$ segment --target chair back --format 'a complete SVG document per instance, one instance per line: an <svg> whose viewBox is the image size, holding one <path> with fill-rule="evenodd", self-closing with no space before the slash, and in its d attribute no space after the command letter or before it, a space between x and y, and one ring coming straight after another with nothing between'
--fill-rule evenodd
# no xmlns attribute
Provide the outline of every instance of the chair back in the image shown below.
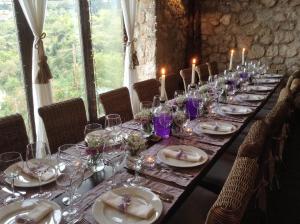
<svg viewBox="0 0 300 224"><path fill-rule="evenodd" d="M139 82L133 84L133 88L136 92L140 102L145 101L153 101L153 98L155 95L159 95L160 93L159 86L160 88L160 83L158 80L154 79L150 79L146 80Z"/></svg>
<svg viewBox="0 0 300 224"><path fill-rule="evenodd" d="M180 71L180 76L181 76L184 88L185 91L187 92L188 85L191 83L192 75L192 68L186 68L181 70ZM195 83L197 83L199 81L197 77L198 75L199 77L199 74L194 74L197 75L195 78ZM195 72L198 73L196 69L195 68Z"/></svg>
<svg viewBox="0 0 300 224"><path fill-rule="evenodd" d="M103 105L104 111L106 115L111 114L118 114L121 116L122 122L125 122L133 119L133 113L130 98L129 91L127 87L123 87L104 93L100 94L99 97L101 104Z"/></svg>
<svg viewBox="0 0 300 224"><path fill-rule="evenodd" d="M216 75L220 73L218 66L218 63L215 61L211 61L213 62L209 62L209 63L211 70L212 75Z"/></svg>
<svg viewBox="0 0 300 224"><path fill-rule="evenodd" d="M205 64L203 64L196 66L196 70L200 81L203 85L204 84L208 81L209 75L209 68L207 63Z"/></svg>
<svg viewBox="0 0 300 224"><path fill-rule="evenodd" d="M84 103L81 98L74 98L74 99L63 101L39 108L38 112L44 123L50 149L53 154L57 151L58 147L64 144L74 144L84 140L84 130L87 123L86 113Z"/></svg>
<svg viewBox="0 0 300 224"><path fill-rule="evenodd" d="M26 147L28 143L28 137L26 132L26 128L22 116L19 114L16 114L12 115L0 118L0 153L16 151L22 154L22 156L25 156L26 151Z"/></svg>
<svg viewBox="0 0 300 224"><path fill-rule="evenodd" d="M253 195L257 179L258 171L258 165L256 159L245 157L237 157L235 161L228 177L217 199L211 208L209 212L207 217L206 224L236 224L240 223L243 217L250 200Z"/></svg>
<svg viewBox="0 0 300 224"><path fill-rule="evenodd" d="M295 78L292 82L290 89L293 95L298 94L296 93L300 92L300 78Z"/></svg>

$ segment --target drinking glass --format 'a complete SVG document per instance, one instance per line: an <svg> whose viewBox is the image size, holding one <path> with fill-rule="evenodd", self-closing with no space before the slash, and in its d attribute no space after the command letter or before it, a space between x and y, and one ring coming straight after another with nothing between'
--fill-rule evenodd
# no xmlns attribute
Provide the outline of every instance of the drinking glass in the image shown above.
<svg viewBox="0 0 300 224"><path fill-rule="evenodd" d="M74 194L83 181L84 175L84 170L82 166L78 162L78 160L68 160L72 158L69 158L66 162L66 168L63 170L58 172L57 176L56 177L56 183L58 187L59 188L66 191L68 193L70 200L69 206L63 211L64 220L68 223L75 223L81 218L81 214L78 212L78 208L75 205Z"/></svg>
<svg viewBox="0 0 300 224"><path fill-rule="evenodd" d="M136 156L128 156L127 158L129 162L133 165L134 171L134 176L131 178L127 179L127 183L132 186L138 186L142 184L139 175L139 171L141 170L143 163L143 155L142 157L139 151Z"/></svg>
<svg viewBox="0 0 300 224"><path fill-rule="evenodd" d="M35 194L32 195L31 198L48 198L51 196L51 192L47 191L42 192L42 179L43 175L50 176L54 175L55 173L55 168L54 171L52 166L51 168L51 164L53 164L53 161L51 161L51 153L46 143L42 142L34 142L36 143L31 143L27 145L26 154L26 164L25 164L30 172L35 176L36 176L39 182L39 192Z"/></svg>
<svg viewBox="0 0 300 224"><path fill-rule="evenodd" d="M219 108L219 101L222 91L222 86L221 81L217 80L216 79L214 83L213 90L214 97L216 104L216 109L218 112Z"/></svg>
<svg viewBox="0 0 300 224"><path fill-rule="evenodd" d="M97 123L89 123L91 124L87 124L85 127L84 134L85 136L89 133L94 131L102 129L102 125Z"/></svg>
<svg viewBox="0 0 300 224"><path fill-rule="evenodd" d="M105 126L108 131L110 131L110 136L113 137L113 142L117 142L121 140L122 140L121 132L121 128L122 122L121 118L119 114L110 114L106 116L105 117Z"/></svg>
<svg viewBox="0 0 300 224"><path fill-rule="evenodd" d="M81 159L70 153L69 149L75 150L77 149L77 145L73 144L67 144L60 146L58 149L57 158L58 170L62 173L68 164L72 164L74 167L78 167L82 166L83 171L84 169L84 167ZM81 194L78 193L78 188L76 188L74 193L73 196L72 200L77 200L81 198ZM71 200L69 196L67 196L62 198L62 202L66 205L70 205Z"/></svg>
<svg viewBox="0 0 300 224"><path fill-rule="evenodd" d="M126 149L125 144L122 140L122 142L118 144L111 144L107 142L104 147L104 154L103 152L104 163L112 168L112 180L110 181L109 182L110 185L107 190L110 190L116 187L117 185L115 178L116 170L116 168L122 164L125 159L126 155Z"/></svg>
<svg viewBox="0 0 300 224"><path fill-rule="evenodd" d="M159 95L155 95L153 98L152 107L155 108L159 106L160 106L160 96Z"/></svg>
<svg viewBox="0 0 300 224"><path fill-rule="evenodd" d="M22 200L24 199L21 194L15 192L15 188L14 185L15 179L19 177L19 169L16 168L11 170L10 172L5 172L6 169L12 165L18 163L22 163L23 165L23 160L21 154L17 152L6 152L0 154L0 169L2 173L1 176L8 179L11 185L11 195L10 195L4 199L3 203L6 205L13 202Z"/></svg>

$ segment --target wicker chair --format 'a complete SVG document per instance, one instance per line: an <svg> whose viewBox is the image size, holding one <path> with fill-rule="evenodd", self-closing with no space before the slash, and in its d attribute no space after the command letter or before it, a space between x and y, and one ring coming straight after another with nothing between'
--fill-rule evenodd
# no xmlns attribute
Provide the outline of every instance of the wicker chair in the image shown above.
<svg viewBox="0 0 300 224"><path fill-rule="evenodd" d="M156 95L159 95L160 93L159 86L160 88L160 83L158 80L154 79L150 79L148 80L147 80L139 82L133 84L133 88L136 92L138 96L140 102L145 101L153 101L153 97Z"/></svg>
<svg viewBox="0 0 300 224"><path fill-rule="evenodd" d="M28 143L28 138L23 118L20 114L14 114L16 115L11 115L6 117L0 118L0 153L9 152L15 151L21 153L25 157L26 147Z"/></svg>
<svg viewBox="0 0 300 224"><path fill-rule="evenodd" d="M87 122L86 113L84 103L81 98L77 98L53 104L39 108L38 112L44 123L45 128L50 148L52 153L54 153L57 151L58 147L64 144L74 144L84 140L84 129Z"/></svg>
<svg viewBox="0 0 300 224"><path fill-rule="evenodd" d="M208 224L237 224L241 222L250 200L252 198L257 179L258 173L259 168L256 159L245 157L237 157L230 173L217 199L211 208L208 214L206 222Z"/></svg>
<svg viewBox="0 0 300 224"><path fill-rule="evenodd" d="M209 62L210 67L211 69L212 75L216 75L220 73L218 66L218 63L215 61L211 61L213 62Z"/></svg>
<svg viewBox="0 0 300 224"><path fill-rule="evenodd" d="M299 92L300 92L300 78L295 78L292 82L290 89L293 95L294 95Z"/></svg>
<svg viewBox="0 0 300 224"><path fill-rule="evenodd" d="M191 83L192 75L192 68L188 68L180 70L180 76L181 76L184 88L185 91L187 92L188 85ZM195 73L196 71L197 75L195 78L195 82L196 84L199 80L199 75L196 69L195 68Z"/></svg>
<svg viewBox="0 0 300 224"><path fill-rule="evenodd" d="M123 88L116 89L99 95L99 97L100 101L103 106L106 115L111 114L118 114L121 116L122 122L125 122L133 119L133 113L130 98L129 92L127 87L121 87Z"/></svg>
<svg viewBox="0 0 300 224"><path fill-rule="evenodd" d="M197 66L196 67L196 71L198 75L199 79L202 84L204 84L208 81L209 75L209 69L208 64L202 64Z"/></svg>

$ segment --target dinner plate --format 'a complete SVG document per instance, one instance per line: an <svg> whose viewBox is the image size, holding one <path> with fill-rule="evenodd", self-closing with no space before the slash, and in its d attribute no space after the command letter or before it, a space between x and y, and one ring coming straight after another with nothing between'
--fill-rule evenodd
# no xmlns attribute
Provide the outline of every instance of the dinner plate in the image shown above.
<svg viewBox="0 0 300 224"><path fill-rule="evenodd" d="M279 79L269 78L261 78L259 79L255 79L254 83L261 84L274 84L279 82L280 81Z"/></svg>
<svg viewBox="0 0 300 224"><path fill-rule="evenodd" d="M237 100L242 101L247 101L252 102L261 101L265 99L265 96L261 95L249 94L239 94L241 95L237 95L236 98Z"/></svg>
<svg viewBox="0 0 300 224"><path fill-rule="evenodd" d="M198 148L192 146L184 145L170 145L172 146L168 146L165 148L160 150L157 154L158 159L162 162L168 165L175 167L184 167L182 168L195 167L204 164L208 159L208 155L202 150ZM190 162L182 160L179 160L171 158L165 156L163 152L164 149L174 150L175 151L182 150L187 153L192 154L196 154L201 155L202 158L201 161L197 162Z"/></svg>
<svg viewBox="0 0 300 224"><path fill-rule="evenodd" d="M202 122L196 126L193 130L196 134L200 134L205 133L203 134L218 135L226 135L233 134L235 131L236 133L237 128L236 126L230 123L224 122L217 121L219 122L213 121L209 121L207 122ZM205 125L209 125L218 127L222 126L227 128L231 130L225 131L218 131L216 127L216 130L212 130L208 128L205 128Z"/></svg>
<svg viewBox="0 0 300 224"><path fill-rule="evenodd" d="M220 112L225 114L234 115L247 115L253 112L253 110L251 108L243 106L231 105L223 105L225 106L220 106Z"/></svg>
<svg viewBox="0 0 300 224"><path fill-rule="evenodd" d="M15 202L1 208L0 209L0 223L3 224L15 224L15 217L18 215L25 215L29 213L34 207L38 206L41 202L49 204L53 209L54 210L50 213L40 222L38 223L45 224L58 224L60 223L62 218L62 214L61 209L59 205L52 201L45 200L41 199L30 199L28 200L27 200Z"/></svg>
<svg viewBox="0 0 300 224"><path fill-rule="evenodd" d="M112 190L115 194L122 195L129 195L133 197L143 204L151 204L155 211L152 216L148 219L143 219L129 215L123 213L114 208L113 208L108 205L104 203L101 196L96 200L92 207L92 214L96 221L100 224L129 224L127 223L134 224L150 224L156 221L162 213L163 207L162 203L159 197L148 189L143 187L135 187L122 187Z"/></svg>
<svg viewBox="0 0 300 224"><path fill-rule="evenodd" d="M246 91L255 91L264 92L269 91L273 89L273 87L269 86L248 86L246 89Z"/></svg>
<svg viewBox="0 0 300 224"><path fill-rule="evenodd" d="M264 78L281 78L285 75L279 74L265 74L261 76Z"/></svg>
<svg viewBox="0 0 300 224"><path fill-rule="evenodd" d="M36 187L40 186L38 179L30 176L26 174L18 167L18 163L22 163L23 162L19 162L14 164L13 164L7 168L4 172L6 173L4 174L8 174L14 170L17 169L19 170L19 176L14 181L14 185L17 187ZM55 181L56 179L55 175L54 177L46 181L41 181L41 186L46 185ZM53 160L46 160L45 158L45 164L49 164L51 166L56 166L57 164L57 162ZM5 178L5 181L10 184L11 183L11 179L7 178Z"/></svg>

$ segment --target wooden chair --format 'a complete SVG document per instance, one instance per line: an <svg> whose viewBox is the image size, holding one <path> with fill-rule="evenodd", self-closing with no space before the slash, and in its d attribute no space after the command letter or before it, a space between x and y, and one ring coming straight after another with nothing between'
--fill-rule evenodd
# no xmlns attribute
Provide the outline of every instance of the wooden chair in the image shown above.
<svg viewBox="0 0 300 224"><path fill-rule="evenodd" d="M15 114L13 115L12 115L0 118L0 153L8 152L12 152L13 151L18 152L22 154L22 156L25 156L26 151L26 147L28 143L28 137L26 132L26 128L22 116L19 114Z"/></svg>
<svg viewBox="0 0 300 224"><path fill-rule="evenodd" d="M133 113L130 98L129 91L127 87L123 87L104 93L100 94L99 97L100 101L103 106L106 115L111 114L118 114L121 116L122 122L125 122L133 119Z"/></svg>
<svg viewBox="0 0 300 224"><path fill-rule="evenodd" d="M133 88L136 92L140 102L145 101L153 101L153 97L156 95L160 95L160 89L159 91L160 83L158 80L154 79L150 79L148 80L147 80L139 82L133 84Z"/></svg>
<svg viewBox="0 0 300 224"><path fill-rule="evenodd" d="M203 64L196 66L196 70L200 81L203 85L204 84L208 81L209 75L209 69L208 64Z"/></svg>
<svg viewBox="0 0 300 224"><path fill-rule="evenodd" d="M174 94L176 90L182 90L183 88L180 84L180 76L175 74L171 75L167 75L165 79L165 86L167 99L169 100L174 98ZM160 80L161 82L161 77Z"/></svg>
<svg viewBox="0 0 300 224"><path fill-rule="evenodd" d="M180 76L181 76L184 88L185 91L187 92L188 85L191 83L192 75L192 68L188 68L180 70ZM200 75L198 73L196 69L195 73L196 71L195 77L196 75L195 79L195 83L197 83L199 80L198 76Z"/></svg>
<svg viewBox="0 0 300 224"><path fill-rule="evenodd" d="M213 62L209 62L210 67L211 69L212 75L216 75L220 73L218 66L218 63L215 61L211 61Z"/></svg>
<svg viewBox="0 0 300 224"><path fill-rule="evenodd" d="M69 100L65 101L56 103L46 106L39 108L38 112L44 123L45 128L50 148L52 153L54 153L57 151L58 147L64 144L74 144L84 140L84 130L87 123L86 113L84 103L81 98L76 98Z"/></svg>

